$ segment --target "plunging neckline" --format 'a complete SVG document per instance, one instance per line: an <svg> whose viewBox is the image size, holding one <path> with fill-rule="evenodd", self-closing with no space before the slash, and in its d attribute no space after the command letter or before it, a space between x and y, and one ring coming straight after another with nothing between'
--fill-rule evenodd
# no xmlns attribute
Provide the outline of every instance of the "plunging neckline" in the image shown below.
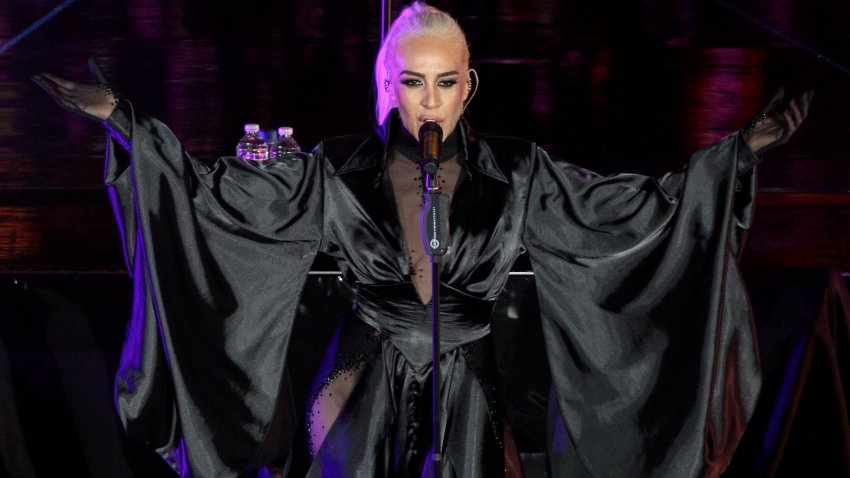
<svg viewBox="0 0 850 478"><path fill-rule="evenodd" d="M406 264L407 276L412 284L423 306L432 301L431 278L431 262L422 245L419 221L422 205L422 188L421 171L418 165L408 160L398 149L392 148L388 152L386 167L388 185L387 193L395 213L395 228L400 238L399 243L402 249L404 260L400 265ZM438 174L438 180L443 191L449 198L449 210L451 210L451 201L460 182L462 167L459 155L442 162Z"/></svg>

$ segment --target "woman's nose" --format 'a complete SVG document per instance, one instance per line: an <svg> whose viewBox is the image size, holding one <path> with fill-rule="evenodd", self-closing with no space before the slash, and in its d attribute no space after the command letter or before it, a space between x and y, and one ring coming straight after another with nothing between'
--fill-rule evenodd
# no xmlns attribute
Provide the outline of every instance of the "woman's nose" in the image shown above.
<svg viewBox="0 0 850 478"><path fill-rule="evenodd" d="M441 106L441 101L439 93L435 86L430 86L423 89L423 96L421 101L421 105L426 108L432 109Z"/></svg>

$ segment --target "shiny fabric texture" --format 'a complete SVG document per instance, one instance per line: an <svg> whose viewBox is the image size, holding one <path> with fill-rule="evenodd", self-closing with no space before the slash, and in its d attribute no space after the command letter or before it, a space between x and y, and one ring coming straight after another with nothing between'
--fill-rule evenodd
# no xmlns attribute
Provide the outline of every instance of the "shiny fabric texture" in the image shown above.
<svg viewBox="0 0 850 478"><path fill-rule="evenodd" d="M421 337L421 347L413 347L410 341L397 342L398 336L374 328L358 318L356 314L344 320L332 353L331 377L343 375L348 368L354 366L360 370L360 377L320 448L315 453L308 477L337 477L360 476L416 478L432 475L433 464L430 460L432 431L431 408L432 367L429 354L426 360L410 360L405 352L424 350L430 352L430 338ZM448 351L441 354L441 389L440 403L443 413L440 426L444 449L443 476L448 477L490 477L503 475L504 449L501 439L501 416L496 403L494 354L490 334L458 346L447 346ZM409 315L427 323L430 315L421 304L419 312ZM417 297L408 283L404 294L414 303ZM405 333L408 339L418 335Z"/></svg>
<svg viewBox="0 0 850 478"><path fill-rule="evenodd" d="M413 366L420 368L431 363L431 328L430 304L420 303L410 282L396 285L382 286L360 286L354 310L357 318L376 329L399 350ZM440 296L441 354L446 353L460 346L490 334L490 318L494 305L493 301L473 299L443 285Z"/></svg>
<svg viewBox="0 0 850 478"><path fill-rule="evenodd" d="M444 258L442 283L463 300L459 310L496 299L518 254L528 251L534 270L554 389L553 416L563 424L573 450L552 443L552 476L563 476L563 467L580 466L593 476L717 476L725 468L753 410L760 381L749 303L736 264L742 231L750 225L756 160L736 133L693 155L686 168L657 180L635 175L600 176L553 158L531 142L505 137L477 137L463 125L463 169L451 202L449 252ZM393 301L363 298L380 286L409 287L411 273L385 170L388 130L321 142L312 158L305 155L257 163L222 157L211 170L190 157L164 124L135 113L125 100L105 123L110 130L105 178L124 240L128 266L135 283L134 308L116 384L116 403L129 433L146 441L185 476L236 476L251 464L264 463L270 442L286 450L293 428L284 368L293 317L307 272L318 250L336 258L347 280L362 285L363 316L391 318L372 327L395 327L388 310ZM426 380L427 368L416 366L389 340L383 340L379 360L368 361L360 380L392 395L383 367L401 364L417 371L416 384ZM468 361L459 360L465 347L489 336L462 333L451 355L447 376L481 405L484 390ZM386 443L381 423L395 418L364 410L358 426L370 448ZM352 453L351 442L330 440L316 455L320 466ZM457 323L482 332L487 325L479 318L461 317ZM470 444L460 437L446 446L463 455ZM462 465L457 476L494 476ZM478 416L494 407L477 405L460 416ZM467 397L451 393L446 407L460 406ZM350 465L342 476L355 476L356 465Z"/></svg>

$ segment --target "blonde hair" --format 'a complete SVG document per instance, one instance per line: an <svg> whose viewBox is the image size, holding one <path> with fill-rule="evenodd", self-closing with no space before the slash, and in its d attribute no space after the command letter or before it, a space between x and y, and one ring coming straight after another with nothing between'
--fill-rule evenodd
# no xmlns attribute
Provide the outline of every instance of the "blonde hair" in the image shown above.
<svg viewBox="0 0 850 478"><path fill-rule="evenodd" d="M395 50L400 39L410 35L427 35L455 40L462 45L464 64L469 62L469 50L465 35L456 20L447 13L427 5L421 1L416 1L400 11L398 18L392 24L386 36L376 57L374 68L374 79L376 91L376 100L375 113L378 124L384 123L391 109L390 96L385 83L389 78L388 55Z"/></svg>

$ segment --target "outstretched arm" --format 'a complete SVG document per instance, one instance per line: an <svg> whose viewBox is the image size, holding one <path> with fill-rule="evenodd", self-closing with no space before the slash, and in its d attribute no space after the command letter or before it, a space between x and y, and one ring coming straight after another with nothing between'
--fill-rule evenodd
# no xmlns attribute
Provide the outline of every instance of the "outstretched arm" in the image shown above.
<svg viewBox="0 0 850 478"><path fill-rule="evenodd" d="M89 69L95 79L95 83L83 84L64 79L48 73L42 73L34 75L30 78L42 88L62 107L72 112L81 114L90 118L100 121L106 120L115 108L118 102L118 97L109 84L102 70L95 59L91 57L88 62Z"/></svg>
<svg viewBox="0 0 850 478"><path fill-rule="evenodd" d="M784 89L780 88L765 108L753 118L743 132L744 139L752 152L757 155L761 155L768 150L785 143L796 131L807 115L814 91L810 90L791 100L783 107Z"/></svg>
<svg viewBox="0 0 850 478"><path fill-rule="evenodd" d="M134 286L134 305L122 357L116 376L115 401L128 434L154 448L176 469L190 470L193 476L235 476L244 470L262 443L275 413L295 413L285 405L291 402L283 373L293 321L307 273L322 239L322 162L284 158L261 162L243 161L233 157L221 157L212 169L193 160L167 126L154 118L135 113L131 101L117 99L94 61L88 64L97 83L77 83L43 73L32 78L65 109L109 124L105 180L120 227ZM287 439L295 430L281 430L281 449L288 449ZM113 144L122 140L130 139L129 155ZM185 458L204 457L181 465Z"/></svg>

